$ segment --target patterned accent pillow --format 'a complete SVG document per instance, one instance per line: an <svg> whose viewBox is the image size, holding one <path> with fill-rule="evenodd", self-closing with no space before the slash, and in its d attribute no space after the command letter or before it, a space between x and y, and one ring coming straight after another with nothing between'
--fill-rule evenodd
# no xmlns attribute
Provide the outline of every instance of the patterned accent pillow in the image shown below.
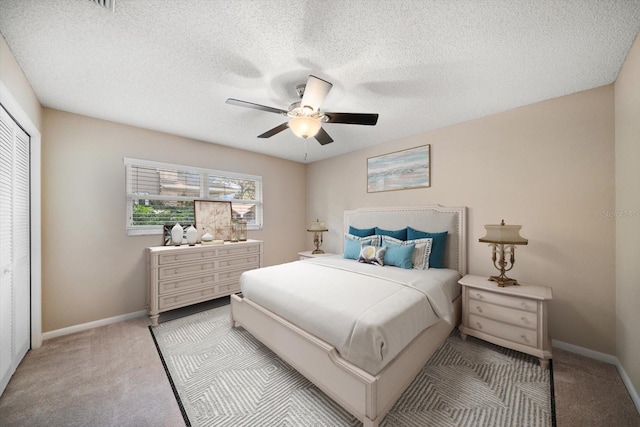
<svg viewBox="0 0 640 427"><path fill-rule="evenodd" d="M429 269L429 260L433 243L433 238L425 238L402 241L403 240L396 239L390 236L382 236L382 241L398 245L415 245L414 251L412 256L413 268L414 269L424 270Z"/></svg>
<svg viewBox="0 0 640 427"><path fill-rule="evenodd" d="M384 264L384 256L386 252L386 247L367 246L363 245L360 254L358 261L363 263L376 264L383 266Z"/></svg>

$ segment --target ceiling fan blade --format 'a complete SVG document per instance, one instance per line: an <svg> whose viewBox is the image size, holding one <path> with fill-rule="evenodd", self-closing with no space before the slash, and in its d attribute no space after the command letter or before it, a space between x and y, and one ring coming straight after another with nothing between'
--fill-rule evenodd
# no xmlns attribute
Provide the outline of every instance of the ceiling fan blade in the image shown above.
<svg viewBox="0 0 640 427"><path fill-rule="evenodd" d="M325 130L321 127L315 136L315 138L321 145L325 145L333 142L333 140Z"/></svg>
<svg viewBox="0 0 640 427"><path fill-rule="evenodd" d="M243 107L269 112L286 115L287 111L285 110L253 103L245 101L234 99L229 97L225 102L228 104Z"/></svg>
<svg viewBox="0 0 640 427"><path fill-rule="evenodd" d="M288 128L288 123L286 122L282 124L277 126L270 130L258 136L258 138L268 138L281 132Z"/></svg>
<svg viewBox="0 0 640 427"><path fill-rule="evenodd" d="M333 85L329 82L321 79L312 75L310 75L307 81L301 103L301 107L309 106L314 111L318 111L324 99L331 89Z"/></svg>
<svg viewBox="0 0 640 427"><path fill-rule="evenodd" d="M371 126L376 125L378 118L379 114L348 113L340 113L328 112L323 114L327 117L326 122L327 123L356 124L357 125L369 125Z"/></svg>

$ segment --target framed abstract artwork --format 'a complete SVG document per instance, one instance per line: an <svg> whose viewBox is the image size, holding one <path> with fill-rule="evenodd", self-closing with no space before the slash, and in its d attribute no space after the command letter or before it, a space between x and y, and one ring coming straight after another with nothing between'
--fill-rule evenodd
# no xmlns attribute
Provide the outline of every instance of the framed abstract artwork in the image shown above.
<svg viewBox="0 0 640 427"><path fill-rule="evenodd" d="M425 145L414 148L404 150L369 158L367 160L367 193L430 187L430 145Z"/></svg>
<svg viewBox="0 0 640 427"><path fill-rule="evenodd" d="M232 211L231 202L223 201L195 200L194 205L195 226L198 231L198 242L200 242L203 235L208 232L212 235L214 240L225 240L227 241L231 239Z"/></svg>

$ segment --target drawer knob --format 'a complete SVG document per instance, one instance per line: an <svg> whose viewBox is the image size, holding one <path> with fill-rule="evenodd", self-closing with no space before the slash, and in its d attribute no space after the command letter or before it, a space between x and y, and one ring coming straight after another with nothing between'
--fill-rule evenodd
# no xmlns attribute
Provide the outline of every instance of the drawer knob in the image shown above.
<svg viewBox="0 0 640 427"><path fill-rule="evenodd" d="M529 341L525 335L521 335L522 340L527 343L529 343Z"/></svg>
<svg viewBox="0 0 640 427"><path fill-rule="evenodd" d="M523 323L528 324L529 324L529 322L527 318L523 317L521 319Z"/></svg>
<svg viewBox="0 0 640 427"><path fill-rule="evenodd" d="M480 322L476 322L476 325L478 329L482 329L482 326Z"/></svg>
<svg viewBox="0 0 640 427"><path fill-rule="evenodd" d="M483 298L482 294L478 293L476 293L476 297L479 299L483 299Z"/></svg>
<svg viewBox="0 0 640 427"><path fill-rule="evenodd" d="M527 303L526 302L522 302L521 305L523 308L528 309L529 307Z"/></svg>
<svg viewBox="0 0 640 427"><path fill-rule="evenodd" d="M478 313L483 313L483 311L481 307L479 306L477 306L477 309Z"/></svg>

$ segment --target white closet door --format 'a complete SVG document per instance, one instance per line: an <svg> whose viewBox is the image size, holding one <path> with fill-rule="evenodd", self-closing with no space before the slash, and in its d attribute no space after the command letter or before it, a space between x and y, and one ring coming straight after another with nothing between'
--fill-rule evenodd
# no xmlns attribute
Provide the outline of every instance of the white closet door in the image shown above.
<svg viewBox="0 0 640 427"><path fill-rule="evenodd" d="M4 390L11 376L28 350L30 342L30 273L29 178L29 136L18 126L4 109L0 107L0 393Z"/></svg>

